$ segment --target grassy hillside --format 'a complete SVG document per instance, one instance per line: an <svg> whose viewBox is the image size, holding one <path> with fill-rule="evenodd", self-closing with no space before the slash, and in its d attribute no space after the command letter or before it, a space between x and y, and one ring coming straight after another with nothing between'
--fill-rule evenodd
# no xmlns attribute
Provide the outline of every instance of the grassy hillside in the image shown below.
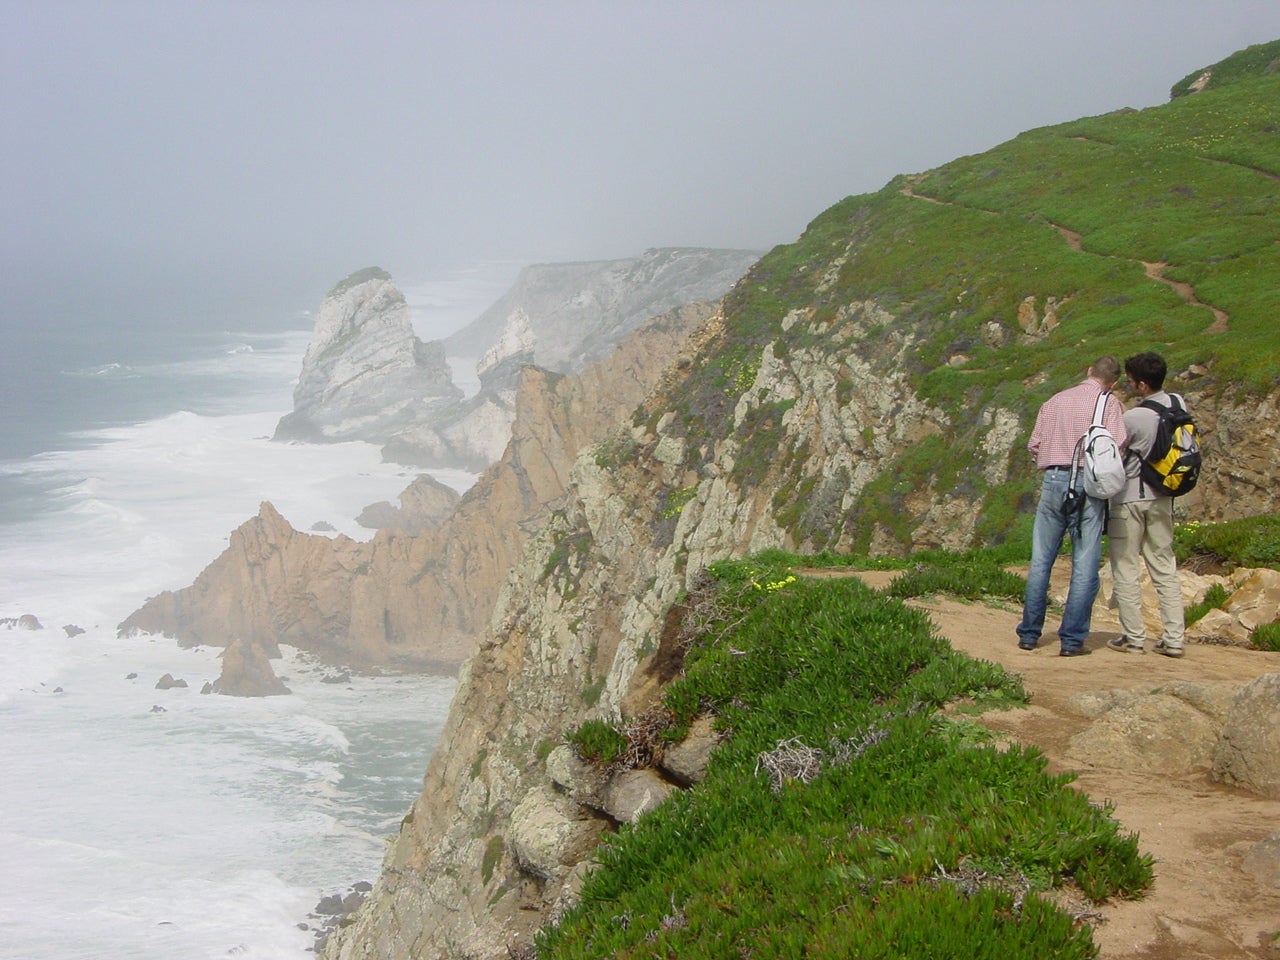
<svg viewBox="0 0 1280 960"><path fill-rule="evenodd" d="M1280 242L1280 74L1267 68L1280 54L1279 40L1226 60L1211 88L1143 111L1128 110L1030 131L985 153L964 157L924 174L899 177L877 193L846 198L816 218L798 241L768 254L727 299L725 336L715 351L702 357L673 396L680 427L689 438L734 436L731 412L766 344L779 355L801 347L830 351L833 361L850 349L844 338L815 334L823 321L837 331L854 304L873 301L891 318L869 329L853 348L875 368L907 371L914 391L944 409L957 427L954 435L915 448L871 488L831 536L865 549L874 517L901 517L903 493L938 480L939 465L973 486L983 543L1021 535L1034 473L1020 458L1012 481L987 489L965 457L981 440L980 413L998 406L1014 410L1028 432L1036 409L1052 392L1072 382L1096 355L1157 349L1168 357L1173 378L1195 368L1199 395L1235 399L1263 394L1280 387ZM746 486L759 480L752 445L775 455L781 410L763 408L737 431L744 447L736 479ZM793 476L775 475L777 489L804 494L799 451ZM784 326L792 311L805 311L815 322Z"/></svg>

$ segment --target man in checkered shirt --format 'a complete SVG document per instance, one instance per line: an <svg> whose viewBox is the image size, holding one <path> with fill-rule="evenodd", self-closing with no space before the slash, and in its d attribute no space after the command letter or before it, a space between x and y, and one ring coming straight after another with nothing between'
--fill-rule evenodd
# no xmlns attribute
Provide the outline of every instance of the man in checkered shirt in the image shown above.
<svg viewBox="0 0 1280 960"><path fill-rule="evenodd" d="M1041 406L1027 446L1041 472L1040 496L1033 528L1031 561L1026 584L1023 616L1017 630L1019 648L1034 651L1040 640L1044 625L1050 574L1065 535L1070 537L1072 549L1072 571L1066 604L1058 632L1061 656L1079 656L1090 652L1084 645L1090 631L1092 607L1098 591L1102 531L1107 501L1085 495L1080 475L1069 498L1071 467L1077 455L1076 443L1091 425L1099 395L1112 389L1122 373L1119 362L1112 356L1101 356L1089 367L1085 380L1054 395ZM1105 402L1103 423L1123 449L1127 437L1121 403L1113 394Z"/></svg>

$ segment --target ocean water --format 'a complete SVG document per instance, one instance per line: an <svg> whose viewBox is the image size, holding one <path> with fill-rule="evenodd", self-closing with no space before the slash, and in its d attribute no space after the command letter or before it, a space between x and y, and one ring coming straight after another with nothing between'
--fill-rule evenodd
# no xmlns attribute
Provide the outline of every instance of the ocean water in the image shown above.
<svg viewBox="0 0 1280 960"><path fill-rule="evenodd" d="M395 499L414 473L387 463L371 444L271 444L275 423L287 410L310 330L296 315L246 331L164 333L166 344L113 342L115 358L58 368L46 423L30 403L20 424L10 404L0 451L0 861L10 882L0 902L0 958L7 960L258 958L306 958L321 920L310 915L320 898L375 878L387 843L414 798L453 693L454 679L435 676L356 676L334 683L336 671L288 647L275 668L293 694L255 699L200 694L202 685L220 675L219 648L182 649L161 637L118 638L114 627L150 595L186 585L226 546L227 535L268 500L300 531L321 523L360 540L372 535L352 520L370 502ZM511 274L493 271L404 286L421 336L441 336L477 315L500 295ZM445 470L435 476L461 492L475 477ZM155 684L166 672L189 686L160 690ZM21 618L35 617L42 629L27 629ZM33 352L29 369L45 362Z"/></svg>

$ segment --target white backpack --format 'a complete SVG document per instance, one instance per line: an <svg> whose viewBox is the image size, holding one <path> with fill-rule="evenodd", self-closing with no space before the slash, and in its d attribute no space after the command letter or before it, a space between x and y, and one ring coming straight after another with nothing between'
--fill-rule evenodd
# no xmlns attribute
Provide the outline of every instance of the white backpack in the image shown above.
<svg viewBox="0 0 1280 960"><path fill-rule="evenodd" d="M1126 483L1124 460L1118 445L1110 431L1103 425L1103 415L1110 392L1104 390L1097 398L1092 424L1077 443L1071 471L1071 488L1074 489L1078 470L1083 472L1083 489L1087 495L1101 499L1109 499L1122 491Z"/></svg>

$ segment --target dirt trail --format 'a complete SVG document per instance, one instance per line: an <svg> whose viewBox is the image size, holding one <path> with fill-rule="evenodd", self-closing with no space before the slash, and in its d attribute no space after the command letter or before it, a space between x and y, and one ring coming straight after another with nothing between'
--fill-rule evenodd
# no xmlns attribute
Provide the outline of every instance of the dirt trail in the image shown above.
<svg viewBox="0 0 1280 960"><path fill-rule="evenodd" d="M1164 272L1168 267L1167 263L1142 261L1147 277L1170 286L1187 304L1209 309L1214 317L1214 322L1206 329L1205 333L1222 333L1228 331L1229 317L1226 312L1200 300L1197 296L1191 284L1173 280L1164 276Z"/></svg>
<svg viewBox="0 0 1280 960"><path fill-rule="evenodd" d="M1045 643L1032 653L1017 649L1015 631L1021 610L1016 603L998 607L947 600L912 602L928 612L952 646L973 657L994 662L1021 676L1033 699L1026 708L985 713L980 720L998 734L1041 749L1055 772L1070 770L1078 775L1076 785L1098 803L1110 802L1124 828L1139 835L1141 849L1156 858L1156 880L1144 900L1089 906L1101 957L1112 960L1280 960L1280 887L1261 883L1240 866L1252 846L1280 829L1280 803L1214 782L1206 770L1175 777L1116 769L1084 768L1067 757L1069 740L1091 722L1067 709L1068 699L1079 693L1114 689L1147 692L1174 679L1239 686L1262 674L1280 672L1280 655L1224 646L1189 645L1186 657L1178 661L1154 654L1128 655L1106 650L1106 642L1120 633L1114 614L1098 602L1086 657L1057 657L1056 620L1050 617ZM1057 590L1069 575L1069 562L1059 561L1053 572ZM893 574L859 574L874 586L882 586Z"/></svg>
<svg viewBox="0 0 1280 960"><path fill-rule="evenodd" d="M1169 267L1168 263L1140 261L1148 278L1171 287L1186 303L1209 310L1214 318L1214 322L1203 332L1213 334L1226 332L1229 327L1229 316L1226 311L1200 300L1191 284L1173 280L1164 276L1164 271ZM1059 232L1073 251L1083 252L1082 235L1059 224L1048 224ZM900 190L901 194L910 198L946 206L953 206L952 202L942 200L918 193L914 189L914 184L910 181ZM996 211L985 210L984 212L998 215Z"/></svg>

